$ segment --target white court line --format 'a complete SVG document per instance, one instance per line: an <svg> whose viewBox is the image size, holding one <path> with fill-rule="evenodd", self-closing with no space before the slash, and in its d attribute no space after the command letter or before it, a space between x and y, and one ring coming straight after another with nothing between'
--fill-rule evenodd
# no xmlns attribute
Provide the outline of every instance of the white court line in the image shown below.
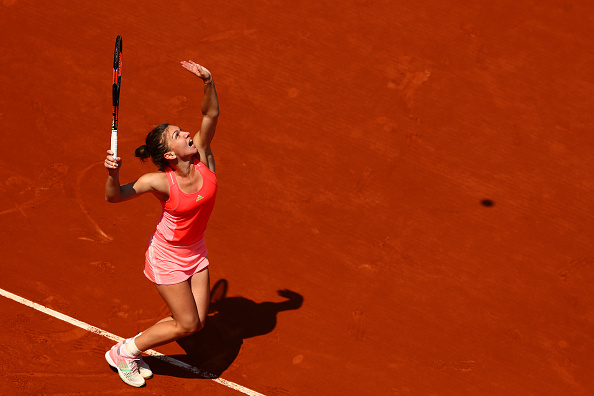
<svg viewBox="0 0 594 396"><path fill-rule="evenodd" d="M4 290L0 288L0 295L15 301L44 313L93 333L97 334L117 342L123 341L123 338L91 325L46 307ZM266 396L262 394L232 382L226 380L204 371L178 360L162 354L153 350L148 350L144 353L158 358L181 368L203 377L209 378L220 384L247 395L252 396Z"/></svg>

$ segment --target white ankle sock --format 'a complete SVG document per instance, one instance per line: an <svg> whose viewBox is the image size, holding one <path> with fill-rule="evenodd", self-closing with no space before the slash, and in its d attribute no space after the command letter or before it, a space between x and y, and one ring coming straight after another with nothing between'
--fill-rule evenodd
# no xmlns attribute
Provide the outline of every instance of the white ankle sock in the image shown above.
<svg viewBox="0 0 594 396"><path fill-rule="evenodd" d="M128 355L130 357L134 357L139 355L143 352L136 347L135 338L137 337L135 337L124 343L122 351L124 355Z"/></svg>

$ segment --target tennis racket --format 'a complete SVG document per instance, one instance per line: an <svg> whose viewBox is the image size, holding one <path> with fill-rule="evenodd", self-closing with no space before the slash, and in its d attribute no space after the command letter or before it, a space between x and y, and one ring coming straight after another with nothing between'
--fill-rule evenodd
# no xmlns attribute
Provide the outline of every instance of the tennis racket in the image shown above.
<svg viewBox="0 0 594 396"><path fill-rule="evenodd" d="M111 145L111 149L113 152L113 158L117 157L118 133L119 100L121 83L122 61L122 37L118 35L116 39L114 55L113 70L112 98L113 102L113 117L112 122Z"/></svg>

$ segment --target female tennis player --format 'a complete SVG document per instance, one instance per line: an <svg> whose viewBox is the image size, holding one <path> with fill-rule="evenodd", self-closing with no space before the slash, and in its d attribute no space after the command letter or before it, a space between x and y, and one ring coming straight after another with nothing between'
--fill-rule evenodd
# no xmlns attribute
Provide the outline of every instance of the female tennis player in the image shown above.
<svg viewBox="0 0 594 396"><path fill-rule="evenodd" d="M132 183L121 185L119 181L120 157L113 158L113 151L108 150L104 165L109 170L104 194L108 202L122 202L150 192L161 202L163 210L155 231L148 244L145 256L144 274L153 283L170 310L171 316L163 319L136 336L118 343L105 354L107 362L118 371L121 378L126 384L136 387L143 386L153 373L142 359L141 352L199 331L204 325L208 311L210 290L207 251L204 240L204 233L214 205L217 188L214 157L210 147L215 131L219 114L218 100L211 72L193 61L182 61L181 66L204 81L204 91L201 105L202 119L200 130L194 136L175 125L163 124L156 127L147 135L146 144L136 149L135 155L143 160L150 157L160 171L144 174Z"/></svg>

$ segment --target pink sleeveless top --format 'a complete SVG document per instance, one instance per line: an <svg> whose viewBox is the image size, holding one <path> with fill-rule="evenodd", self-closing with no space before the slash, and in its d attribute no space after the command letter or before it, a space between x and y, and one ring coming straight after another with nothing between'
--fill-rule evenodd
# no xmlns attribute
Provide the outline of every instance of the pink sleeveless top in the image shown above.
<svg viewBox="0 0 594 396"><path fill-rule="evenodd" d="M191 194L184 193L179 187L174 171L169 167L166 172L170 190L170 198L165 202L161 202L163 210L155 231L166 241L175 245L188 245L197 243L203 239L207 224L214 206L217 189L217 182L216 175L206 165L194 158L194 163L203 180L203 184L199 191Z"/></svg>

